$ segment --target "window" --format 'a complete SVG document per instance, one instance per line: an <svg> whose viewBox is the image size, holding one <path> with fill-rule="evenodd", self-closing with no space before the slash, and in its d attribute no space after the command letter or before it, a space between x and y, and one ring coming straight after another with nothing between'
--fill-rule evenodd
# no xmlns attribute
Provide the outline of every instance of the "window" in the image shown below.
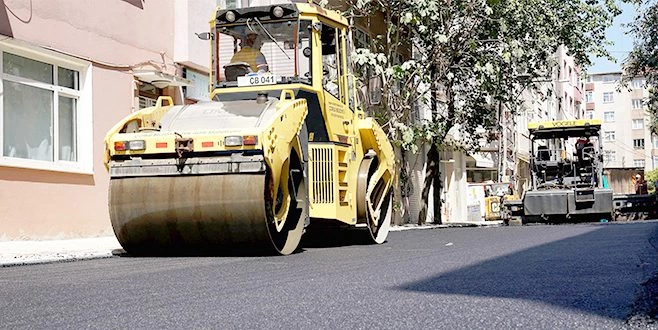
<svg viewBox="0 0 658 330"><path fill-rule="evenodd" d="M632 87L635 89L640 89L644 88L644 80L642 79L634 79L632 82Z"/></svg>
<svg viewBox="0 0 658 330"><path fill-rule="evenodd" d="M643 107L643 103L642 99L633 99L632 102L632 108L635 109L642 109Z"/></svg>
<svg viewBox="0 0 658 330"><path fill-rule="evenodd" d="M593 119L594 117L594 111L585 111L585 119Z"/></svg>
<svg viewBox="0 0 658 330"><path fill-rule="evenodd" d="M328 92L337 98L341 100L341 94L339 78L341 77L341 72L340 59L341 61L339 42L340 34L340 30L328 25L323 25L321 40L322 44L322 56L324 72L326 72L323 78L323 86Z"/></svg>
<svg viewBox="0 0 658 330"><path fill-rule="evenodd" d="M567 112L569 110L568 107L568 94L565 92L564 94L562 110L565 112Z"/></svg>
<svg viewBox="0 0 658 330"><path fill-rule="evenodd" d="M603 156L604 162L612 162L616 161L616 151L612 150L605 150Z"/></svg>
<svg viewBox="0 0 658 330"><path fill-rule="evenodd" d="M653 148L658 148L658 136L654 136L653 139Z"/></svg>
<svg viewBox="0 0 658 330"><path fill-rule="evenodd" d="M614 101L613 92L604 92L603 95L603 103L612 103Z"/></svg>
<svg viewBox="0 0 658 330"><path fill-rule="evenodd" d="M645 140L643 139L634 139L633 141L633 145L634 149L644 149L645 147Z"/></svg>
<svg viewBox="0 0 658 330"><path fill-rule="evenodd" d="M632 122L632 129L643 129L644 127L644 120L642 119L633 119Z"/></svg>
<svg viewBox="0 0 658 330"><path fill-rule="evenodd" d="M589 103L594 102L593 97L593 92L591 91L587 91L585 95L586 103Z"/></svg>
<svg viewBox="0 0 658 330"><path fill-rule="evenodd" d="M366 32L365 32L358 28L354 28L353 33L354 45L356 49L363 48L370 49L371 45L371 39L370 35Z"/></svg>
<svg viewBox="0 0 658 330"><path fill-rule="evenodd" d="M240 1L236 0L218 0L217 3L218 6L220 6L220 8L225 9L240 8Z"/></svg>
<svg viewBox="0 0 658 330"><path fill-rule="evenodd" d="M607 122L614 122L615 120L615 113L611 111L607 112L604 112L604 121Z"/></svg>
<svg viewBox="0 0 658 330"><path fill-rule="evenodd" d="M10 52L3 49L1 53L2 73L2 90L3 98L1 112L3 122L2 131L2 156L0 162L14 166L69 171L91 171L92 166L91 155L92 132L89 99L82 99L83 93L85 67L72 64L68 61L59 63L55 60L45 61L36 54L12 48Z"/></svg>
<svg viewBox="0 0 658 330"><path fill-rule="evenodd" d="M645 160L643 159L634 159L633 163L634 167L643 168L645 167Z"/></svg>
<svg viewBox="0 0 658 330"><path fill-rule="evenodd" d="M658 156L653 156L653 161L652 159L654 169L658 168Z"/></svg>
<svg viewBox="0 0 658 330"><path fill-rule="evenodd" d="M311 61L312 56L310 52L310 21L304 20L291 19L263 22L259 24L246 23L234 24L220 27L215 30L215 46L211 48L213 53L218 60L213 63L214 78L227 83L223 86L247 86L261 83L266 80L268 84L277 83L286 84L290 82L311 83ZM298 38L291 38L294 34ZM260 75L259 79L253 78ZM246 77L252 74L252 78Z"/></svg>
<svg viewBox="0 0 658 330"><path fill-rule="evenodd" d="M615 141L616 138L615 131L605 131L604 134L604 140L607 141Z"/></svg>

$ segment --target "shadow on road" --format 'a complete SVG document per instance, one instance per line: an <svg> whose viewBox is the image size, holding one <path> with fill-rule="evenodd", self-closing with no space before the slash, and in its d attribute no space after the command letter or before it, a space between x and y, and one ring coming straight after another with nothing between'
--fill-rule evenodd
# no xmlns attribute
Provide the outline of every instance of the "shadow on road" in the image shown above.
<svg viewBox="0 0 658 330"><path fill-rule="evenodd" d="M337 226L326 226L318 228L311 225L303 236L301 244L300 244L302 248L325 248L340 247L360 245L372 245L373 243L367 228L349 228Z"/></svg>
<svg viewBox="0 0 658 330"><path fill-rule="evenodd" d="M558 306L567 309L574 309L615 319L627 319L633 311L633 306L641 293L642 283L648 280L655 271L658 251L647 240L646 228L654 228L653 237L658 237L658 227L648 227L641 224L610 224L583 235L578 236L542 245L420 281L403 285L398 289L422 292L503 298L520 299Z"/></svg>

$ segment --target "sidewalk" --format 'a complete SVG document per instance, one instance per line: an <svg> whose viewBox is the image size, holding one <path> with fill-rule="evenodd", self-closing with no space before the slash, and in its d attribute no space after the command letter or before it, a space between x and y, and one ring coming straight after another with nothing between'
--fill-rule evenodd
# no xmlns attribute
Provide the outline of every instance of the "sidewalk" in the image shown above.
<svg viewBox="0 0 658 330"><path fill-rule="evenodd" d="M113 250L122 248L114 236L109 237L87 238L62 240L34 241L4 241L0 242L0 267L67 261L90 259L111 257Z"/></svg>
<svg viewBox="0 0 658 330"><path fill-rule="evenodd" d="M0 267L6 267L24 265L70 261L111 257L114 250L122 250L121 246L114 236L105 237L40 241L0 241ZM499 226L500 222L489 221L480 223L454 223L443 225L407 225L390 227L392 231L416 230L455 227L478 226Z"/></svg>

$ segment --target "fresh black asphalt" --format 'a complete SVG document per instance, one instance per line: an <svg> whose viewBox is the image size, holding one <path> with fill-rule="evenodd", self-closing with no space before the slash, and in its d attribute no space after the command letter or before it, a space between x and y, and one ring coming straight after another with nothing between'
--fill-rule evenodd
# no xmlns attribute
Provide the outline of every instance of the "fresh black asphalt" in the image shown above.
<svg viewBox="0 0 658 330"><path fill-rule="evenodd" d="M651 280L658 270L657 222L650 222L480 228L455 228L393 232L386 243L378 246L357 244L354 240L306 242L303 251L286 257L117 257L106 259L40 265L0 268L0 329L63 329L80 328L103 329L169 329L192 328L241 329L615 329L656 326L650 316L653 296Z"/></svg>

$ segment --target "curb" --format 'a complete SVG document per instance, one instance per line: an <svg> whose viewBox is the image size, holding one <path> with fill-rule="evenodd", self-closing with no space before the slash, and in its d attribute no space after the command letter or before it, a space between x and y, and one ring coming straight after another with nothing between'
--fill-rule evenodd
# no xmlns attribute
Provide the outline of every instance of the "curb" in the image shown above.
<svg viewBox="0 0 658 330"><path fill-rule="evenodd" d="M451 228L476 227L498 227L503 226L503 221L488 221L486 222L457 222L445 224L437 224L421 225L407 224L391 227L390 231L394 231L419 230L428 229Z"/></svg>
<svg viewBox="0 0 658 330"><path fill-rule="evenodd" d="M120 245L116 245L102 251L75 251L53 252L48 251L36 252L27 252L22 255L14 255L13 260L6 256L4 258L0 253L0 268L44 264L69 262L98 259L109 258L116 256L120 256L122 249ZM502 222L490 222L483 223L460 223L419 225L409 224L390 227L390 232L398 232L412 230L423 230L447 228L476 227L497 227L502 225Z"/></svg>
<svg viewBox="0 0 658 330"><path fill-rule="evenodd" d="M59 263L79 261L88 260L98 259L109 258L113 256L111 252L99 252L97 253L89 253L77 255L73 255L65 256L61 255L55 256L38 257L34 259L22 260L20 261L21 257L17 257L18 261L0 261L0 268L21 266L25 266L42 264Z"/></svg>

